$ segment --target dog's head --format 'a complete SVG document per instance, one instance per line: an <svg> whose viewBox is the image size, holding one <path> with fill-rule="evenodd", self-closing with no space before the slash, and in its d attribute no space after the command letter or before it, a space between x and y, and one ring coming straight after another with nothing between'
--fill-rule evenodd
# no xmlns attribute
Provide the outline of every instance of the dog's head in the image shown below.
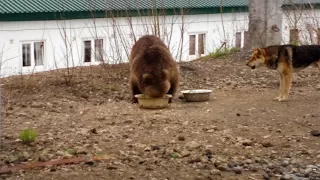
<svg viewBox="0 0 320 180"><path fill-rule="evenodd" d="M251 59L245 64L248 66L252 69L256 69L255 68L265 64L266 57L265 59L265 57L266 53L264 48L255 48L253 51L253 53Z"/></svg>
<svg viewBox="0 0 320 180"><path fill-rule="evenodd" d="M253 51L253 53L251 59L245 64L248 66L252 69L254 69L260 66L263 66L274 69L276 68L276 64L275 64L277 59L278 59L277 51L273 52L274 50L275 49L262 48L255 48ZM268 52L270 53L267 53L267 49L268 49Z"/></svg>

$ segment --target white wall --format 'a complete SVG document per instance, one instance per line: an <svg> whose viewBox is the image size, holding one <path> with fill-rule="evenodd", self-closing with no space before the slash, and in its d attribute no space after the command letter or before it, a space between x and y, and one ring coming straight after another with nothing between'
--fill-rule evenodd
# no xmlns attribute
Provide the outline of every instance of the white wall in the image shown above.
<svg viewBox="0 0 320 180"><path fill-rule="evenodd" d="M129 53L134 42L133 37L133 33L137 38L153 32L153 17L135 17L131 19L132 23L129 23L129 18L105 19L106 18L96 19L68 20L62 21L45 21L13 22L0 22L0 50L1 70L1 76L6 76L10 75L55 69L75 66L90 65L83 62L83 40L98 37L104 39L106 63L112 63L127 62ZM205 46L205 55L216 50L225 40L228 47L235 46L235 34L240 31L242 32L248 29L248 13L224 13L222 18L220 14L195 15L179 16L166 16L160 18L160 26L161 36L165 43L170 47L172 54L177 61L187 61L198 57L196 56L189 56L189 34L206 33ZM40 40L45 41L45 61L43 67L29 68L22 68L22 49L21 44L26 41L38 41ZM284 43L288 38L288 23L285 15L283 15L284 20L283 25ZM181 32L182 26L184 27L184 33ZM132 31L129 24L132 24ZM183 43L180 41L183 36ZM66 43L68 48L66 52ZM318 17L319 11L316 12Z"/></svg>
<svg viewBox="0 0 320 180"><path fill-rule="evenodd" d="M290 29L296 28L299 29L299 39L301 44L317 44L317 32L319 27L320 29L320 10L296 10L294 11L284 11L282 17L284 21L282 27L283 31L282 38L282 43L285 44L289 42L290 34Z"/></svg>

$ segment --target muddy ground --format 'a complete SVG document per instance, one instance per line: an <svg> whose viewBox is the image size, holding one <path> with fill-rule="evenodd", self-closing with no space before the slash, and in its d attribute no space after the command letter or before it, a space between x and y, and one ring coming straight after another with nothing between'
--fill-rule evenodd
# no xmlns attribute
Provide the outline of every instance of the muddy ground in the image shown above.
<svg viewBox="0 0 320 180"><path fill-rule="evenodd" d="M106 65L55 71L23 76L19 76L2 79L2 107L3 125L2 146L0 150L0 168L11 167L22 163L39 161L44 162L65 158L80 157L92 155L106 155L107 160L30 169L12 173L0 174L0 179L110 179L159 180L252 179L320 179L320 137L312 135L311 130L320 130L320 73L316 68L310 67L298 73L295 77L289 100L284 102L273 101L278 92L279 80L277 72L263 68L252 70L244 66L249 55L242 52L225 57L190 62L180 63L181 77L181 89L205 88L214 90L208 102L188 103L178 98L168 108L160 110L147 110L139 108L137 104L131 104L128 83L129 72L127 64L112 66ZM28 145L21 142L18 137L20 130L33 127L39 134L35 142Z"/></svg>

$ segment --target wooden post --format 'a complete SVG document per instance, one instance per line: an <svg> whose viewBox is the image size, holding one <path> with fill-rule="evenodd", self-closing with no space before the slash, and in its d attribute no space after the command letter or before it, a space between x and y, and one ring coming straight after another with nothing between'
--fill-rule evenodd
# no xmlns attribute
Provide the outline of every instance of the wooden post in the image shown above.
<svg viewBox="0 0 320 180"><path fill-rule="evenodd" d="M318 28L317 31L317 44L320 45L320 28Z"/></svg>
<svg viewBox="0 0 320 180"><path fill-rule="evenodd" d="M247 47L248 41L248 36L249 38L248 34L249 36L248 31L244 31L244 42L243 47Z"/></svg>
<svg viewBox="0 0 320 180"><path fill-rule="evenodd" d="M236 40L235 44L236 42L236 47L239 48L241 48L241 32L236 32Z"/></svg>
<svg viewBox="0 0 320 180"><path fill-rule="evenodd" d="M295 28L296 29L290 29L290 42L288 43L292 44L297 45L299 44L299 30Z"/></svg>

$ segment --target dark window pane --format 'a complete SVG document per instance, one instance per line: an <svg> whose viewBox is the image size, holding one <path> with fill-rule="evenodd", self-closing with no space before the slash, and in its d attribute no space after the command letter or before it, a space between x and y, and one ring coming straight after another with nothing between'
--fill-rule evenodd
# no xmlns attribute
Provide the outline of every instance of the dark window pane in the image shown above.
<svg viewBox="0 0 320 180"><path fill-rule="evenodd" d="M204 50L205 38L205 34L199 34L198 37L198 53L199 55L204 54Z"/></svg>
<svg viewBox="0 0 320 180"><path fill-rule="evenodd" d="M95 61L103 61L103 39L97 39L93 42L95 42Z"/></svg>
<svg viewBox="0 0 320 180"><path fill-rule="evenodd" d="M31 49L31 45L29 44L23 44L22 47L22 59L24 68L26 66L31 66L31 51L30 53Z"/></svg>
<svg viewBox="0 0 320 180"><path fill-rule="evenodd" d="M34 54L35 62L35 66L38 66L43 65L44 57L44 43L42 42L35 42L34 45Z"/></svg>
<svg viewBox="0 0 320 180"><path fill-rule="evenodd" d="M195 35L190 35L189 38L189 55L195 55Z"/></svg>
<svg viewBox="0 0 320 180"><path fill-rule="evenodd" d="M91 41L84 41L84 62L91 62Z"/></svg>

